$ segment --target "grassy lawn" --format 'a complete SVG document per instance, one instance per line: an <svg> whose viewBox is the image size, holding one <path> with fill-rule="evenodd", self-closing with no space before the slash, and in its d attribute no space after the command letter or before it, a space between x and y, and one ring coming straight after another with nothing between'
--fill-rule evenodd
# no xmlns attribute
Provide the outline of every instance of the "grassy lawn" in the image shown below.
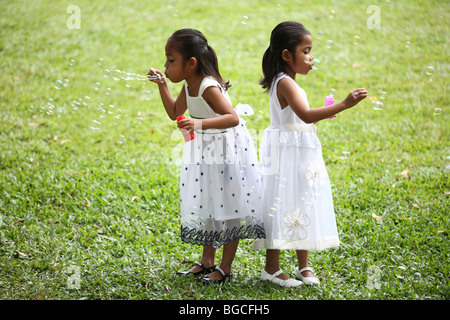
<svg viewBox="0 0 450 320"><path fill-rule="evenodd" d="M447 93L449 70L449 3L445 1L262 1L186 1L182 0L146 1L76 1L80 11L80 29L69 29L69 1L0 1L0 60L0 300L103 299L389 299L448 300L450 296L449 194L450 190L449 101ZM259 138L269 121L268 97L257 83L261 75L261 59L274 25L285 20L299 20L312 32L314 42L313 55L319 60L318 69L297 80L307 93L311 107L320 107L328 93L334 90L336 100L343 99L353 88L366 87L370 95L383 103L382 110L375 110L369 100L333 119L318 123L324 158L331 179L341 246L335 249L310 254L310 264L322 282L319 287L286 289L258 280L265 261L264 251L252 251L252 241L241 240L234 266L235 277L231 285L207 287L175 276L177 270L186 268L200 257L201 247L181 243L179 232L179 153L183 137L165 114L156 86L142 78L150 67L163 69L165 40L178 28L191 27L202 31L218 54L222 76L231 82L230 96L234 104L245 103L253 106L255 115L244 117L259 149ZM295 252L282 252L281 267L293 277L296 266ZM373 4L379 11L378 28L373 29L367 20L378 11L367 11ZM178 94L181 84L170 84L173 93Z"/></svg>

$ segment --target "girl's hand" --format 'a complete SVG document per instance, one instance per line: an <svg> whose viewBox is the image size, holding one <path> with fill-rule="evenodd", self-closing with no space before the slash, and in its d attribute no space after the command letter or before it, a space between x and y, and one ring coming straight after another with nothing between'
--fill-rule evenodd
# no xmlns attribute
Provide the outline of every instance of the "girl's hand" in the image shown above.
<svg viewBox="0 0 450 320"><path fill-rule="evenodd" d="M166 81L163 73L160 71L154 68L150 68L149 72L147 74L149 81L156 83L166 83Z"/></svg>
<svg viewBox="0 0 450 320"><path fill-rule="evenodd" d="M368 94L367 90L363 88L359 88L359 89L354 90L351 92L349 94L343 101L344 105L348 108L350 108L354 106L364 99L368 96Z"/></svg>
<svg viewBox="0 0 450 320"><path fill-rule="evenodd" d="M199 119L185 118L187 119L180 120L178 123L178 127L187 130L188 132L192 132L195 130L201 129L201 120Z"/></svg>

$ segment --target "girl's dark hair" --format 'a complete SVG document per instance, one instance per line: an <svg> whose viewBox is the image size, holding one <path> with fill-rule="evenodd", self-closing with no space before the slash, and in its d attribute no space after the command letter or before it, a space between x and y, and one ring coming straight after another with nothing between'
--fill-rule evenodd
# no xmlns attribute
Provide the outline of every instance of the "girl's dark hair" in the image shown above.
<svg viewBox="0 0 450 320"><path fill-rule="evenodd" d="M311 34L302 24L295 21L287 21L279 24L272 30L270 41L270 45L265 52L263 58L262 63L263 77L258 83L269 92L273 79L281 72L288 72L288 66L282 58L282 50L287 49L294 57L295 62L295 49L302 41L304 35Z"/></svg>
<svg viewBox="0 0 450 320"><path fill-rule="evenodd" d="M220 75L217 56L213 48L209 46L206 38L200 31L193 29L188 28L184 29L181 29L174 32L167 42L177 51L181 54L185 61L187 61L192 57L196 58L198 62L198 71L201 76L210 76L217 80L222 87L226 90L231 86L229 82L225 82Z"/></svg>

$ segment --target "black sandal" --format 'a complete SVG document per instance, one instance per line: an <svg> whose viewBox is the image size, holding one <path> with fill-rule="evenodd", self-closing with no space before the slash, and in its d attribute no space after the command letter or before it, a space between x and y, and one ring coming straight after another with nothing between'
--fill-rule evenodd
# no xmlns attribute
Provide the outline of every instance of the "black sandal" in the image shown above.
<svg viewBox="0 0 450 320"><path fill-rule="evenodd" d="M197 276L210 273L214 271L214 266L213 266L209 268L205 267L201 262L197 261L195 264L203 269L197 272L191 272L190 270L182 271L177 271L176 275L177 274L179 276L188 276L193 275L194 277L198 277Z"/></svg>
<svg viewBox="0 0 450 320"><path fill-rule="evenodd" d="M198 281L202 282L205 284L218 284L222 283L229 282L231 281L232 273L228 274L225 273L219 266L215 266L215 270L219 271L222 274L223 278L219 280L212 279L207 275L203 277L198 278Z"/></svg>

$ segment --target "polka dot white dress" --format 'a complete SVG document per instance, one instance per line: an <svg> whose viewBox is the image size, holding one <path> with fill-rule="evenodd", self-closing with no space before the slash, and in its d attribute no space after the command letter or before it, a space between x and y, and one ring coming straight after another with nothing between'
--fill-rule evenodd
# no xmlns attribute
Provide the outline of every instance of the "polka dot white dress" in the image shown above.
<svg viewBox="0 0 450 320"><path fill-rule="evenodd" d="M307 102L306 92L291 78L285 74L279 74L272 84L270 92L270 104L271 124L264 132L260 155L264 189L264 223L266 234L266 239L254 240L254 249L288 249L316 251L338 246L339 242L329 178L323 161L321 144L316 134L317 129L315 125L304 123L293 111L289 106L282 109L277 96L277 86L280 79L287 77L295 82L300 96Z"/></svg>
<svg viewBox="0 0 450 320"><path fill-rule="evenodd" d="M200 245L222 245L238 239L263 239L265 235L263 224L261 196L262 192L261 176L256 151L249 133L241 118L239 125L235 127L224 129L207 129L194 131L195 138L185 143L183 152L180 185L181 237L184 242ZM210 86L218 86L226 98L231 102L227 92L212 77L205 77L200 86L198 96L194 97L189 95L189 89L185 81L185 86L189 115L193 118L209 118L219 116L210 107L202 97L204 90Z"/></svg>

